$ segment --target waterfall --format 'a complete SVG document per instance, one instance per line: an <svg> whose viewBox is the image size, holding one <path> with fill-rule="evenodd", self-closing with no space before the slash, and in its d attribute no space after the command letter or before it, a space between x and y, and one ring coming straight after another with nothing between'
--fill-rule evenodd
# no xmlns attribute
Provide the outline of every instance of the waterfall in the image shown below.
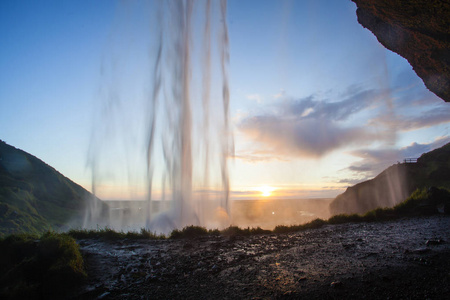
<svg viewBox="0 0 450 300"><path fill-rule="evenodd" d="M230 221L229 199L230 187L227 160L234 152L233 138L229 119L229 85L228 80L229 44L226 18L227 0L215 1L186 1L161 1L156 3L156 25L150 30L151 37L149 77L150 81L143 107L140 111L143 115L142 130L145 134L145 153L147 201L143 210L118 217L110 216L107 225L114 228L126 230L123 225L134 223L133 227L144 227L152 231L164 232L190 225L194 225L217 228L228 226ZM95 191L98 164L96 160L102 157L98 146L94 155L90 155L90 166L92 171L93 191ZM101 224L100 220L91 220L84 225ZM89 216L99 215L90 211ZM97 137L93 144L99 144Z"/></svg>

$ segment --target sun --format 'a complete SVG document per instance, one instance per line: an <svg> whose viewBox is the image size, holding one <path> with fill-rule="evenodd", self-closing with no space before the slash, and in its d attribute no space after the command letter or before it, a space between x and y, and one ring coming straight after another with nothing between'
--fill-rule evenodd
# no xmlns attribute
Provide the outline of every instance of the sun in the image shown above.
<svg viewBox="0 0 450 300"><path fill-rule="evenodd" d="M267 197L271 196L272 192L276 189L274 187L268 186L262 186L257 189L257 190L261 192L261 194L263 197Z"/></svg>

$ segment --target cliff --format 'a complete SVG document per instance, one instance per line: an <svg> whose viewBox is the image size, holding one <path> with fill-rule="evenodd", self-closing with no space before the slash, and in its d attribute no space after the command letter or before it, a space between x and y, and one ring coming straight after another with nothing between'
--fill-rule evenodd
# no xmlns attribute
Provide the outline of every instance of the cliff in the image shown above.
<svg viewBox="0 0 450 300"><path fill-rule="evenodd" d="M406 58L416 73L423 81L427 88L445 101L450 103L450 2L445 0L413 0L409 1L395 0L352 0L357 6L357 12L358 22L364 27L370 30L377 38L380 43L388 49Z"/></svg>
<svg viewBox="0 0 450 300"><path fill-rule="evenodd" d="M357 213L361 214L380 207L392 207L406 199L416 188L429 187L433 186L450 188L450 143L440 148L424 154L417 161L417 163L408 163L396 164L388 168L373 179L363 182L349 188L343 193L337 196L330 204L330 213L333 215L347 213L345 214Z"/></svg>
<svg viewBox="0 0 450 300"><path fill-rule="evenodd" d="M93 201L100 203L106 207L103 203L86 190L34 156L0 141L0 236L7 234L19 232L32 232L37 233L51 229L54 230L63 229L68 222L72 222L76 226L81 226L82 218L84 214L86 205Z"/></svg>

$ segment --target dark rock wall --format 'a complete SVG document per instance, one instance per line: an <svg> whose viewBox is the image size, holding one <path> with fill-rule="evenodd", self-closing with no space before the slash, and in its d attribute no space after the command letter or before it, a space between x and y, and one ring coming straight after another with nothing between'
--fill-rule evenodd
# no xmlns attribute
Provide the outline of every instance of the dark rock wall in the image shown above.
<svg viewBox="0 0 450 300"><path fill-rule="evenodd" d="M445 101L450 103L450 0L352 0L357 6L357 12L358 22L373 33L382 45L407 59L417 74L424 82L427 88Z"/></svg>
<svg viewBox="0 0 450 300"><path fill-rule="evenodd" d="M357 213L362 214L380 207L392 207L407 198L414 189L409 182L408 164L398 164L390 167L371 180L365 181L349 188L342 194L338 195L330 204L330 211L331 215Z"/></svg>
<svg viewBox="0 0 450 300"><path fill-rule="evenodd" d="M417 160L417 163L408 163L396 164L388 168L371 180L365 181L349 188L343 193L337 196L330 204L330 211L331 215L356 213L363 214L371 210L381 207L392 207L406 199L412 192L418 188L431 187L443 187L450 190L450 143L442 147L424 154Z"/></svg>

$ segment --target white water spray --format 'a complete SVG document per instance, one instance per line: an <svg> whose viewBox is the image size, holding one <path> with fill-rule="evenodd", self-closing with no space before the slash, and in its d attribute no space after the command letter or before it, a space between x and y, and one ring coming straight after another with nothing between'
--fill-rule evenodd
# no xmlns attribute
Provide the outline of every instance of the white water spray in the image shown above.
<svg viewBox="0 0 450 300"><path fill-rule="evenodd" d="M229 89L227 69L229 61L228 40L228 32L226 20L226 0L197 2L188 1L162 1L158 3L157 24L151 33L153 38L151 57L151 76L150 87L142 110L145 146L143 158L146 162L147 186L147 200L141 209L128 209L128 213L114 214L101 218L92 209L88 209L86 227L90 227L100 224L123 230L145 227L153 231L164 232L190 225L197 225L215 228L225 227L230 223L229 200L229 179L227 163L228 156L233 155L233 141L229 121ZM98 160L102 159L101 147L96 146L90 156L94 192L100 176L97 172ZM97 133L93 145L98 145L104 137ZM110 122L108 114L103 122ZM129 138L123 138L124 142Z"/></svg>

